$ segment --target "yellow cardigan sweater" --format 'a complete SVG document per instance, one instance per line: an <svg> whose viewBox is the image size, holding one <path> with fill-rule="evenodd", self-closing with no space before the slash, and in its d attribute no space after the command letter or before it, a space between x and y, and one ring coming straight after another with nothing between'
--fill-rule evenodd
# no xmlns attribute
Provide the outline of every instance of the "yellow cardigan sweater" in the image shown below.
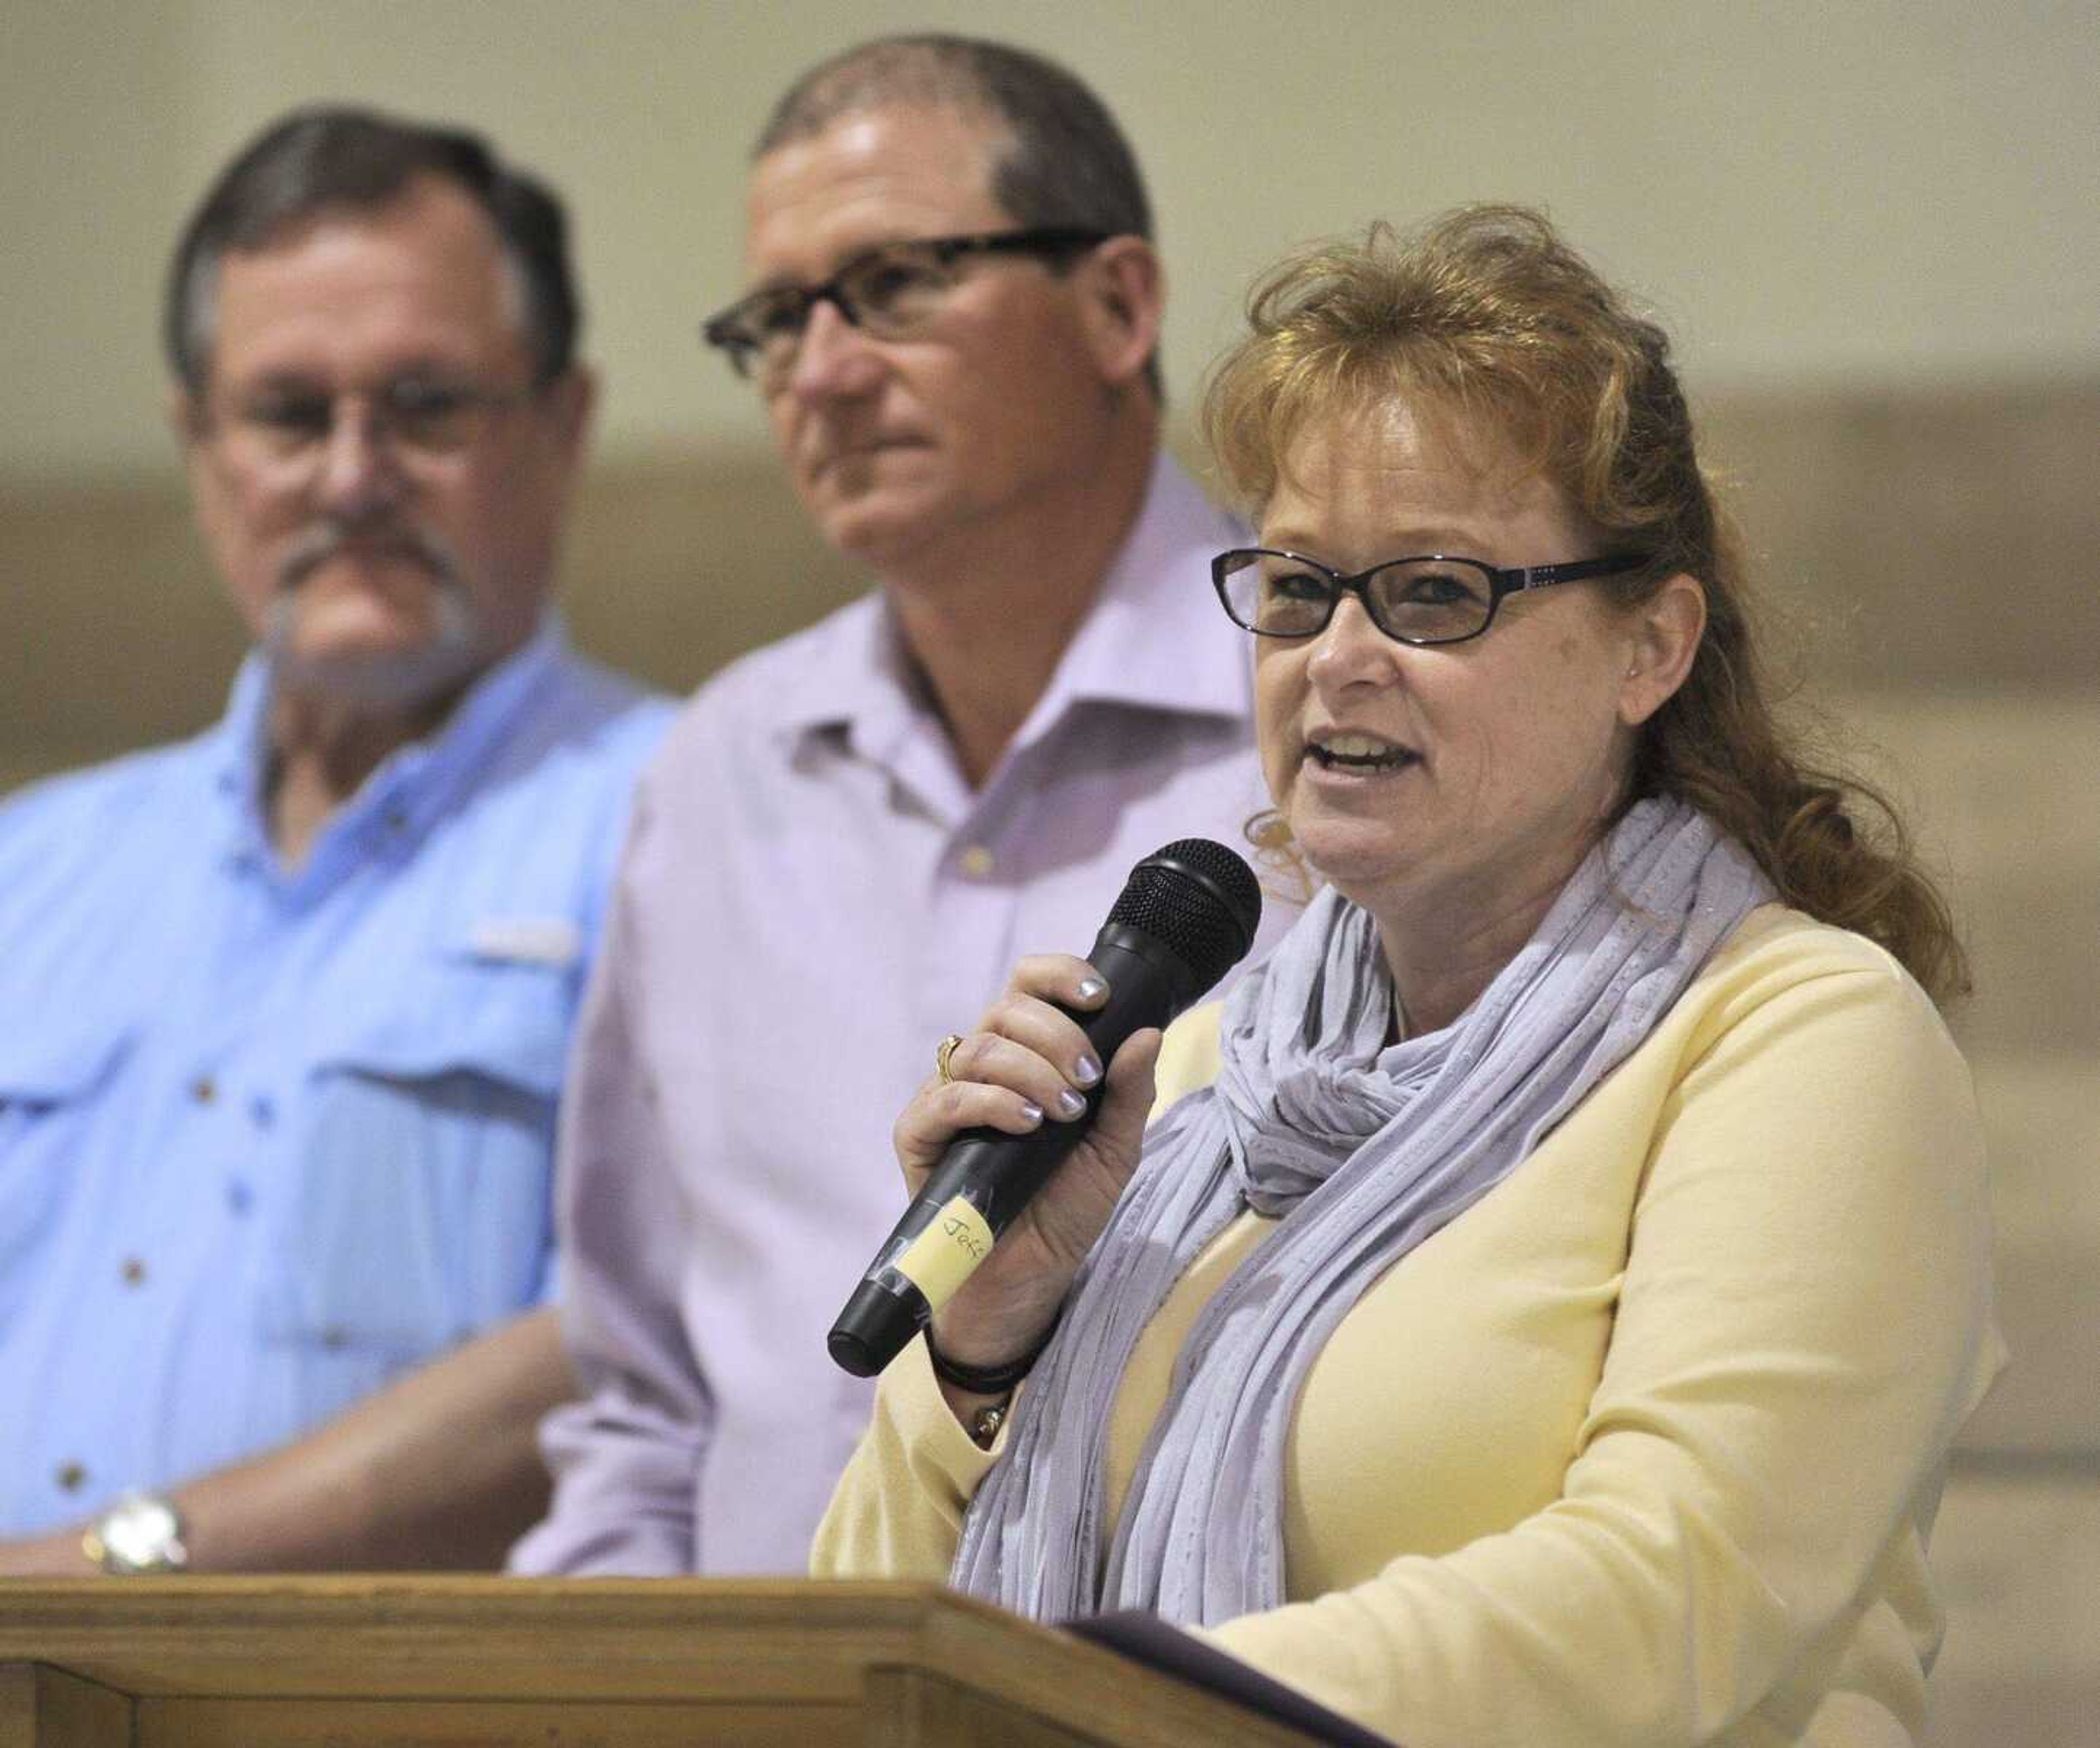
<svg viewBox="0 0 2100 1748"><path fill-rule="evenodd" d="M1401 1261L1365 1295L1308 1372L1286 1459L1287 1604L1215 1629L1221 1647L1411 1748L1490 1748L1490 1745L1906 1744L1921 1727L1925 1677L1943 1629L1924 1553L1951 1440L2001 1363L1989 1307L1988 1229L1980 1137L1969 1074L1927 998L1886 954L1859 938L1771 906L1754 912L1639 1049L1494 1190ZM947 1411L917 1343L885 1377L872 1423L819 1530L812 1560L817 1575L946 1578L969 1496L1001 1451L980 1451ZM1109 1507L1119 1510L1183 1337L1203 1303L1274 1224L1247 1212L1198 1257L1144 1335L1115 1401L1108 1457ZM1162 1059L1162 1096L1206 1082L1215 1068L1215 1009L1180 1022Z"/></svg>

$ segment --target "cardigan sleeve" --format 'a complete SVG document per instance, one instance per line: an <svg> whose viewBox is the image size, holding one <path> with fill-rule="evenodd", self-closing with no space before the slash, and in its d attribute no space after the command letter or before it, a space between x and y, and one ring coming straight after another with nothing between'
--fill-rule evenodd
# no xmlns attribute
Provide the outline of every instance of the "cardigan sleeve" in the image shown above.
<svg viewBox="0 0 2100 1748"><path fill-rule="evenodd" d="M1611 1345L1556 1501L1443 1557L1399 1556L1365 1583L1224 1624L1213 1635L1224 1649L1414 1748L1550 1741L1572 1748L1817 1739L1807 1715L1736 1726L1777 1690L1816 1697L1846 1686L1848 1662L1886 1653L1929 1663L1933 1644L1908 1645L1886 1596L1917 1575L1949 1442L1996 1371L1980 1135L1966 1068L1921 991L1864 942L1846 968L1739 993L1703 1022L1664 1101L1635 1213ZM1900 1740L1919 1723L1882 1708L1866 1741Z"/></svg>
<svg viewBox="0 0 2100 1748"><path fill-rule="evenodd" d="M1005 1447L1004 1432L989 1450L980 1449L956 1422L933 1378L923 1338L915 1340L886 1371L878 1388L871 1421L837 1488L813 1543L810 1572L815 1577L880 1576L946 1580L970 1497ZM1167 1028L1156 1072L1155 1118L1180 1097L1210 1084L1218 1071L1221 1003L1193 1009Z"/></svg>
<svg viewBox="0 0 2100 1748"><path fill-rule="evenodd" d="M813 1542L810 1573L816 1578L881 1577L946 1582L970 1497L1005 1448L1004 1429L990 1450L980 1448L953 1416L933 1374L922 1335L914 1340L886 1369L879 1384L871 1421L839 1483Z"/></svg>

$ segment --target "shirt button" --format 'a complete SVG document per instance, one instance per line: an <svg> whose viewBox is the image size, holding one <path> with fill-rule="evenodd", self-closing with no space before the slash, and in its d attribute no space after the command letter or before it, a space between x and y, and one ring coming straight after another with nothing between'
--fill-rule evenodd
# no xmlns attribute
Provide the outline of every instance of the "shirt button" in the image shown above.
<svg viewBox="0 0 2100 1748"><path fill-rule="evenodd" d="M963 875L973 879L985 879L992 874L995 866L995 858L991 849L982 845L973 845L964 850L959 859L959 865Z"/></svg>
<svg viewBox="0 0 2100 1748"><path fill-rule="evenodd" d="M323 1331L320 1339L324 1349L329 1351L340 1351L348 1345L348 1335L342 1328L332 1326Z"/></svg>
<svg viewBox="0 0 2100 1748"><path fill-rule="evenodd" d="M215 1100L218 1088L211 1075L200 1075L192 1084L190 1088L190 1095L194 1101L201 1105L210 1105Z"/></svg>
<svg viewBox="0 0 2100 1748"><path fill-rule="evenodd" d="M57 1468L54 1477L58 1487L68 1493L78 1492L88 1480L88 1472L84 1465L77 1461L66 1461Z"/></svg>
<svg viewBox="0 0 2100 1748"><path fill-rule="evenodd" d="M253 1192L249 1184L241 1179L233 1178L227 1182L225 1193L227 1204L230 1211L236 1216L244 1216L249 1212L253 1204Z"/></svg>
<svg viewBox="0 0 2100 1748"><path fill-rule="evenodd" d="M273 1125L276 1115L274 1103L268 1097L258 1095L250 1101L249 1113L252 1123L258 1128L267 1129Z"/></svg>
<svg viewBox="0 0 2100 1748"><path fill-rule="evenodd" d="M135 1287L143 1285L147 1277L147 1269L143 1260L135 1258L126 1258L121 1266L121 1277L126 1285Z"/></svg>

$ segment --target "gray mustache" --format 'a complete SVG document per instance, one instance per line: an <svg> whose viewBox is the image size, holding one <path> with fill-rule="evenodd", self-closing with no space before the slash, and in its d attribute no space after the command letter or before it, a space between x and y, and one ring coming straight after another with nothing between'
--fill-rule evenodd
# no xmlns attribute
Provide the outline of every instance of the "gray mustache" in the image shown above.
<svg viewBox="0 0 2100 1748"><path fill-rule="evenodd" d="M377 550L406 558L426 568L441 585L452 585L457 582L457 567L451 554L440 542L411 527L399 526L377 529L351 524L322 522L299 536L285 554L280 563L278 587L280 593L295 589L312 572L351 546Z"/></svg>

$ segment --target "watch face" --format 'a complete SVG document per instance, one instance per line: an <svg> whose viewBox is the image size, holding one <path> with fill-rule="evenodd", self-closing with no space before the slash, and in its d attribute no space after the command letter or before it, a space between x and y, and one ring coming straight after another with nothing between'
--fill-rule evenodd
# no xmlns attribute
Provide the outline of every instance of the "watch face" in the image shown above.
<svg viewBox="0 0 2100 1748"><path fill-rule="evenodd" d="M180 1539L182 1526L179 1515L169 1501L153 1496L128 1496L106 1514L97 1530L112 1565L118 1571L152 1572L179 1569L185 1558Z"/></svg>

